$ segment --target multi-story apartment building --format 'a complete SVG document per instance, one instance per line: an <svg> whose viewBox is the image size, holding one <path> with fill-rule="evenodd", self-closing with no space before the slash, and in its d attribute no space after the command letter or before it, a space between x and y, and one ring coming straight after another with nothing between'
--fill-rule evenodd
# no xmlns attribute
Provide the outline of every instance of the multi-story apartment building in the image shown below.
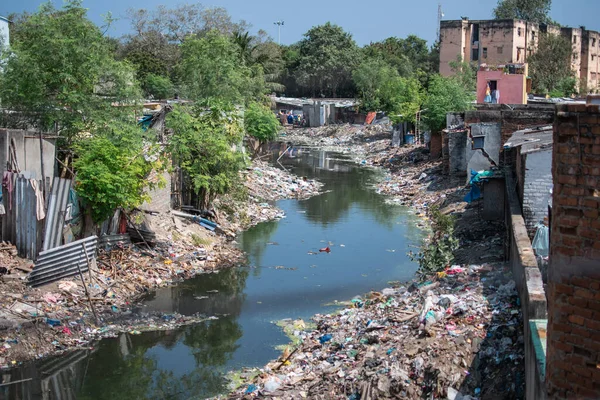
<svg viewBox="0 0 600 400"><path fill-rule="evenodd" d="M563 35L573 44L572 68L574 73L590 90L598 91L600 82L600 68L598 56L600 44L600 33L593 31L589 31L582 28L562 28L550 25L542 25L522 20L469 20L465 18L461 20L441 21L440 30L440 75L449 76L453 74L450 63L460 58L465 61L491 65L525 63L530 55L536 50L540 32L544 32Z"/></svg>

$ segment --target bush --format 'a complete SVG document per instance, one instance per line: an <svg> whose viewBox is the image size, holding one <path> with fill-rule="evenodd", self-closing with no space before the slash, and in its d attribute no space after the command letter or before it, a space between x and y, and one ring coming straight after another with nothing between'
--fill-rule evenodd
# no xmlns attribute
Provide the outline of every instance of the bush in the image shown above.
<svg viewBox="0 0 600 400"><path fill-rule="evenodd" d="M143 86L144 91L147 96L151 96L156 99L163 99L172 98L174 94L174 87L172 83L168 77L159 76L159 75L150 74L144 79Z"/></svg>
<svg viewBox="0 0 600 400"><path fill-rule="evenodd" d="M207 208L218 195L228 193L239 181L239 170L245 166L245 158L243 153L235 149L243 140L243 131L237 113L231 104L214 102L210 104L199 104L193 108L182 106L176 106L167 118L167 126L172 129L174 133L169 142L169 150L173 156L175 161L190 179L193 191L200 197L199 207Z"/></svg>
<svg viewBox="0 0 600 400"><path fill-rule="evenodd" d="M449 215L445 215L441 213L438 207L432 207L430 210L430 217L432 222L433 236L431 242L425 246L419 254L415 256L411 253L411 259L419 261L419 272L426 274L441 271L447 266L451 264L454 258L454 251L458 249L459 244L458 240L454 236L455 217Z"/></svg>
<svg viewBox="0 0 600 400"><path fill-rule="evenodd" d="M244 124L246 132L253 137L257 139L262 143L276 139L280 126L279 122L272 111L268 108L258 103L251 103L247 108L244 115Z"/></svg>
<svg viewBox="0 0 600 400"><path fill-rule="evenodd" d="M118 208L132 208L140 206L148 197L146 191L149 187L146 179L152 170L161 170L161 160L158 156L158 149L144 143L142 139L142 133L135 121L128 124L120 124L115 123L107 129L96 130L92 132L92 137L84 138L74 146L76 156L74 167L77 172L76 177L75 189L84 202L94 221L98 223L106 219Z"/></svg>

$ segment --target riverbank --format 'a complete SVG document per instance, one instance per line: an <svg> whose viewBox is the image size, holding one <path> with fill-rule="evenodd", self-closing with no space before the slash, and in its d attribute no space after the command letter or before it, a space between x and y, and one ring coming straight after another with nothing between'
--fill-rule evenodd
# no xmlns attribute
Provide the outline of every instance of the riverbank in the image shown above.
<svg viewBox="0 0 600 400"><path fill-rule="evenodd" d="M215 203L215 216L219 226L216 234L189 220L170 213L139 213L131 219L144 221L144 226L152 229L156 236L155 244L150 248L143 245L118 244L110 250L100 250L91 274L84 274L83 278L89 293L89 298L78 276L33 289L25 285L26 274L33 266L31 262L17 257L13 246L5 244L0 247L0 262L7 270L0 277L0 368L14 367L22 362L92 345L94 341L123 332L137 333L149 330L168 330L202 321L213 316L202 315L184 316L177 314L153 314L134 312L143 298L154 289L174 284L201 274L207 274L242 263L244 256L232 241L239 232L260 223L284 217L284 213L273 205L274 201L286 198L307 198L318 194L322 185L318 182L297 177L287 172L270 166L265 162L255 160L250 167L242 172L243 189L234 197L228 196Z"/></svg>
<svg viewBox="0 0 600 400"><path fill-rule="evenodd" d="M383 168L389 174L378 186L378 191L389 196L389 201L411 206L420 217L429 218L436 209L436 215L451 216L455 221L453 234L458 244L452 265L438 265L439 273L424 273L415 282L388 288L352 300L352 306L333 314L315 316L316 329L293 329L294 343L285 350L280 358L257 371L245 371L241 376L252 376L227 398L251 398L258 397L288 399L306 398L327 399L426 398L468 399L473 398L523 398L524 379L522 323L518 298L509 268L503 262L503 223L490 223L479 218L477 202L469 204L462 201L469 190L462 179L452 179L442 174L441 161L430 160L426 149L414 146L391 148L391 133L380 127L338 126L287 132L285 140L295 144L318 146L350 155L359 163ZM435 247L443 233L434 232L424 244L423 249ZM303 322L297 321L295 326L303 326Z"/></svg>

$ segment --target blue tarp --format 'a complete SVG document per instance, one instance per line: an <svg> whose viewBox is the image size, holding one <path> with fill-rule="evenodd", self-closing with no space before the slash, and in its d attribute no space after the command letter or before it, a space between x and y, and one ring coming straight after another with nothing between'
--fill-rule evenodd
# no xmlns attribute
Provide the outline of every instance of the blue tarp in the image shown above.
<svg viewBox="0 0 600 400"><path fill-rule="evenodd" d="M493 171L484 171L478 172L471 170L471 178L470 183L471 187L471 191L465 196L464 201L470 203L480 198L481 198L481 189L477 184L480 182L486 181L486 178L493 175Z"/></svg>

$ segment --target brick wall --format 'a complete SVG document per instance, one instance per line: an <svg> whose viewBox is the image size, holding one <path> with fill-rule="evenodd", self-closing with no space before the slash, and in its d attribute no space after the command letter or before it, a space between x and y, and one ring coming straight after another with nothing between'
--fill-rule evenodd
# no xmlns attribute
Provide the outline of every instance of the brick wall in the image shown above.
<svg viewBox="0 0 600 400"><path fill-rule="evenodd" d="M442 154L442 136L440 132L436 132L431 134L430 149L430 156L432 160L439 159Z"/></svg>
<svg viewBox="0 0 600 400"><path fill-rule="evenodd" d="M548 213L548 203L551 197L550 190L553 186L552 175L552 153L550 149L523 154L525 170L522 191L523 196L522 200L523 214L529 235L532 239L535 233L537 224L544 221Z"/></svg>
<svg viewBox="0 0 600 400"><path fill-rule="evenodd" d="M550 261L548 279L548 318L547 386L549 398L600 398L600 169L600 111L598 106L572 105L557 106L557 113L554 125L553 174L554 181Z"/></svg>

